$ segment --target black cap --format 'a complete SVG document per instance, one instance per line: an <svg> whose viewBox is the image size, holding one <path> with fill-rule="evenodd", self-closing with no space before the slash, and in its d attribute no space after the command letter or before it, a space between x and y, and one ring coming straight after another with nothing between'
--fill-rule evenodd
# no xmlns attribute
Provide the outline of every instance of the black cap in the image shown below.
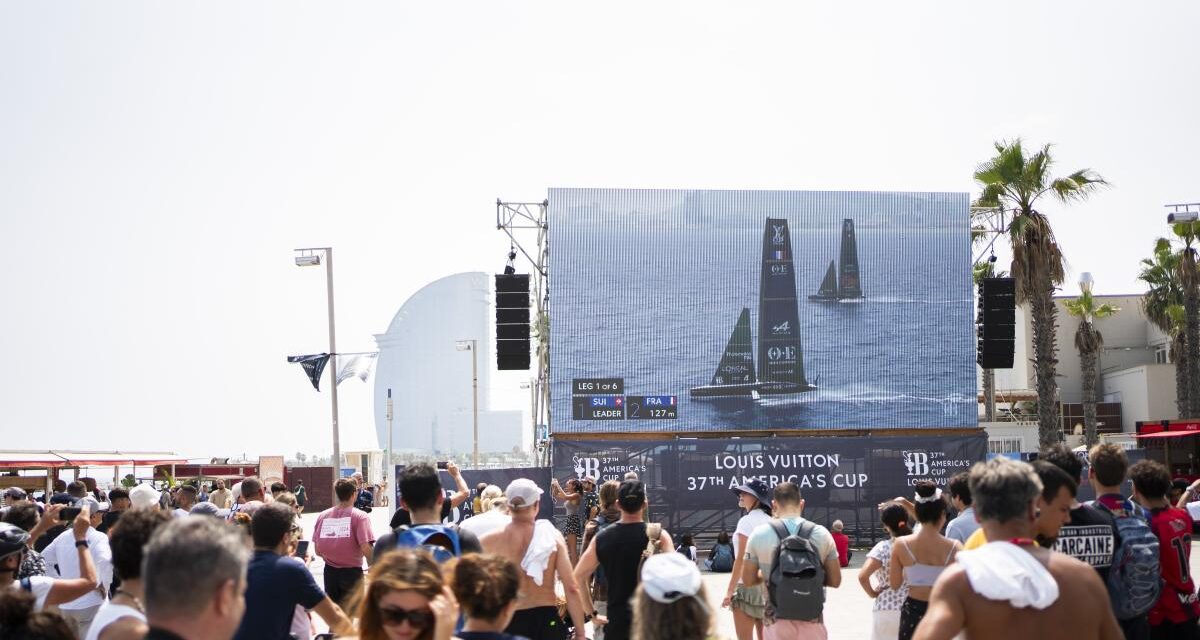
<svg viewBox="0 0 1200 640"><path fill-rule="evenodd" d="M757 478L755 478L743 484L734 483L730 488L734 493L746 493L756 498L760 504L769 506L771 502L768 488L765 482Z"/></svg>
<svg viewBox="0 0 1200 640"><path fill-rule="evenodd" d="M618 490L618 502L622 509L629 511L637 511L645 504L646 496L644 484L639 480L627 480L622 482Z"/></svg>

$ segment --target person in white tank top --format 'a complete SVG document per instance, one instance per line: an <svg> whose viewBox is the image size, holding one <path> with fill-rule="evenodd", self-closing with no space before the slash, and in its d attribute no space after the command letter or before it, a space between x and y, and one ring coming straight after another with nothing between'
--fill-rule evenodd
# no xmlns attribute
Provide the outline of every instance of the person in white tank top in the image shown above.
<svg viewBox="0 0 1200 640"><path fill-rule="evenodd" d="M114 572L121 580L111 599L105 601L98 610L83 640L132 640L141 638L149 631L143 605L143 585L140 573L143 549L157 529L172 519L166 512L158 510L129 510L122 514L110 531L110 546L112 550Z"/></svg>

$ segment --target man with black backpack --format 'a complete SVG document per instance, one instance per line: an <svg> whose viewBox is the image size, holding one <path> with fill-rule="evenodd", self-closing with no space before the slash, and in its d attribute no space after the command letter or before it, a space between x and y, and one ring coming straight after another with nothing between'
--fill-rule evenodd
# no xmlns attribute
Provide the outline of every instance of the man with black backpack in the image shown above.
<svg viewBox="0 0 1200 640"><path fill-rule="evenodd" d="M378 538L375 545L372 563L388 552L399 547L422 547L429 551L439 563L467 553L481 553L482 549L478 538L471 532L459 529L457 525L441 523L442 504L445 499L436 470L430 464L421 463L405 467L398 480L401 506L410 513L411 525L402 525Z"/></svg>
<svg viewBox="0 0 1200 640"><path fill-rule="evenodd" d="M646 523L643 518L643 508L647 505L645 486L637 479L623 481L618 490L617 504L621 513L620 521L599 532L580 558L574 572L575 580L579 586L585 609L593 615L594 624L604 624L605 640L629 640L632 620L630 602L640 581L640 570L644 559L654 554L674 551L673 543L668 533L658 523ZM608 586L607 622L603 616L597 616L588 586L597 567L603 567Z"/></svg>
<svg viewBox="0 0 1200 640"><path fill-rule="evenodd" d="M758 526L748 541L742 579L745 585L751 586L765 582L767 586L768 602L764 623L764 640L824 640L828 635L823 623L823 607L825 599L825 587L838 588L841 582L840 564L835 542L829 530L802 517L804 505L798 486L790 481L775 485L772 503L774 517L767 523Z"/></svg>
<svg viewBox="0 0 1200 640"><path fill-rule="evenodd" d="M1094 446L1090 451L1088 476L1097 497L1092 505L1113 517L1116 531L1112 564L1107 576L1106 581L1114 613L1127 640L1143 640L1151 637L1147 614L1158 599L1161 580L1159 558L1159 544L1145 511L1122 494L1121 487L1125 480L1128 468L1127 456L1120 446L1106 443Z"/></svg>

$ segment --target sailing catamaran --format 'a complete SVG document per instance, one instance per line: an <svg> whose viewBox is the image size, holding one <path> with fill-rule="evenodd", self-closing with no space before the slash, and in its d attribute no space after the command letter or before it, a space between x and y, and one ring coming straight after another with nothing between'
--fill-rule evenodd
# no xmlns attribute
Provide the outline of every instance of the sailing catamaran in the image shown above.
<svg viewBox="0 0 1200 640"><path fill-rule="evenodd" d="M817 294L808 296L810 301L836 302L842 300L858 300L864 298L861 287L856 242L853 219L848 218L843 220L839 261L836 272L834 260L830 262Z"/></svg>
<svg viewBox="0 0 1200 640"><path fill-rule="evenodd" d="M758 368L755 368L749 309L743 307L721 359L709 385L692 388L690 394L692 398L708 397L757 396L761 394L793 394L815 389L806 381L799 330L799 313L792 254L787 220L767 218L764 230L759 296L759 319Z"/></svg>

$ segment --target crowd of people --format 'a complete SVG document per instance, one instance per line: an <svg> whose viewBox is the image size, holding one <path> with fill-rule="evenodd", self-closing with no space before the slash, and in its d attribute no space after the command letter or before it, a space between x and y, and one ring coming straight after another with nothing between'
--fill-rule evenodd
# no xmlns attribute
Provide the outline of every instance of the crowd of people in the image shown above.
<svg viewBox="0 0 1200 640"><path fill-rule="evenodd" d="M724 532L705 554L687 532L677 541L658 523L648 521L647 490L636 474L599 484L587 477L544 487L527 478L469 489L458 467L446 465L455 488L444 490L437 467L414 463L397 478L401 499L389 529L377 537L368 514L375 497L359 476L334 483L335 504L317 516L308 540L300 519L306 501L305 489L247 477L230 487L186 484L166 493L144 484L99 496L73 482L41 504L18 490L7 492L0 532L0 637L84 640L352 638L402 640L584 640L687 640L717 638L718 616L729 608L737 640L840 638L825 622L826 589L837 589L853 551L839 521L826 526L803 517L806 501L798 486L786 481L770 487L756 478L732 487L742 514L732 535ZM1084 638L1196 638L1200 606L1189 570L1193 509L1200 509L1200 483L1173 482L1165 466L1148 460L1129 466L1124 450L1106 443L1091 450L1086 464L1063 446L1043 451L1032 464L997 457L951 479L943 488L923 480L911 495L879 504L879 520L888 537L871 547L856 578L873 602L871 638L1057 638L1067 629ZM710 604L700 568L729 574L724 595ZM568 514L558 523L537 517L545 499L560 500ZM1098 498L1084 505L1075 501L1080 482L1090 482ZM461 505L473 515L456 523L449 511ZM309 567L317 557L323 564L320 582Z"/></svg>

